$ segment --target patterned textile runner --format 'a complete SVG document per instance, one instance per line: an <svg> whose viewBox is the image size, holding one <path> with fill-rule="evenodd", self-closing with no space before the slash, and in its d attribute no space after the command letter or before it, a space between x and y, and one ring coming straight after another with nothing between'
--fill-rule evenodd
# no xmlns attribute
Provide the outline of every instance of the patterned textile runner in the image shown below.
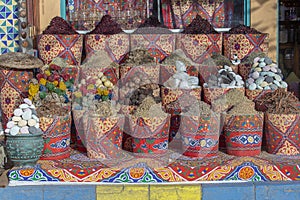
<svg viewBox="0 0 300 200"><path fill-rule="evenodd" d="M133 154L121 153L119 158L108 160L95 160L89 159L86 155L75 150L72 150L70 158L62 160L50 161L40 160L35 168L15 168L9 171L8 175L10 182L15 184L20 183L30 182L34 183L49 182L53 183L58 182L74 182L121 183L157 183L180 182L225 181L283 181L300 180L300 156L296 157L283 156L273 155L263 152L258 156L250 157L238 157L232 156L219 152L216 157L201 159L194 159L183 156L175 152L169 151L165 154L150 157L148 156L137 156Z"/></svg>

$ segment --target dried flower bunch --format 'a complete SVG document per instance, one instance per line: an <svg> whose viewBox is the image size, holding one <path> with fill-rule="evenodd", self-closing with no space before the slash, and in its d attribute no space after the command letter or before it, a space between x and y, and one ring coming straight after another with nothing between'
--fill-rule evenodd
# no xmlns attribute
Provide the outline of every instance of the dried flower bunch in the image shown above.
<svg viewBox="0 0 300 200"><path fill-rule="evenodd" d="M268 113L277 114L299 114L300 112L298 105L299 100L298 99L292 92L289 92L284 89L277 89L277 90L271 93L269 93L265 95L257 101L260 105L264 105L267 107L267 111Z"/></svg>

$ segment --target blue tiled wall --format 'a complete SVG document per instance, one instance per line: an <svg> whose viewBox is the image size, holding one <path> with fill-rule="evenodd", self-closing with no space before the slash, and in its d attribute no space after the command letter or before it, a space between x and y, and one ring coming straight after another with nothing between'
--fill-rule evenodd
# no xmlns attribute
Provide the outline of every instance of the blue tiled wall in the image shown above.
<svg viewBox="0 0 300 200"><path fill-rule="evenodd" d="M9 52L14 52L18 51L19 47L18 40L18 13L17 0L0 0L0 54L3 54Z"/></svg>

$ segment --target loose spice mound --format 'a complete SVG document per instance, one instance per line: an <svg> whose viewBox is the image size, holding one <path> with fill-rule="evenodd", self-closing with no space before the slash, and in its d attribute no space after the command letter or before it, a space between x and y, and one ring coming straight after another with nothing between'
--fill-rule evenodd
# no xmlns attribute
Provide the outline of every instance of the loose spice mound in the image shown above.
<svg viewBox="0 0 300 200"><path fill-rule="evenodd" d="M255 110L255 106L254 102L246 98L243 101L238 104L236 104L233 108L228 111L228 114L233 115L255 115L259 113Z"/></svg>
<svg viewBox="0 0 300 200"><path fill-rule="evenodd" d="M164 65L171 66L176 66L176 61L180 61L186 65L184 66L199 66L199 64L194 62L187 56L186 55L182 49L178 49L174 51L161 62L163 66Z"/></svg>
<svg viewBox="0 0 300 200"><path fill-rule="evenodd" d="M67 107L71 105L67 103L63 103L64 101L64 99L61 95L60 98L57 94L53 93L54 94L48 95L45 99L37 101L36 103L38 116L43 117L62 116L66 115L68 113L68 109Z"/></svg>
<svg viewBox="0 0 300 200"><path fill-rule="evenodd" d="M156 102L157 103L161 102L161 98L159 97L155 97L154 95L154 91L159 89L159 85L155 84L147 84L143 85L134 91L132 95L130 97L129 105L139 106L143 101L143 100L149 96L153 97Z"/></svg>
<svg viewBox="0 0 300 200"><path fill-rule="evenodd" d="M139 106L134 114L134 116L139 117L147 118L160 117L164 118L167 117L167 113L166 113L162 110L162 106L161 103L156 103L153 97L149 97L145 98L140 106Z"/></svg>
<svg viewBox="0 0 300 200"><path fill-rule="evenodd" d="M57 16L52 19L50 23L47 27L43 32L43 34L78 34L67 21L62 18Z"/></svg>
<svg viewBox="0 0 300 200"><path fill-rule="evenodd" d="M254 59L257 57L264 58L268 56L263 52L253 52L251 53L247 56L244 58L242 62L245 64L252 64L254 63Z"/></svg>
<svg viewBox="0 0 300 200"><path fill-rule="evenodd" d="M223 95L217 99L212 102L212 107L215 112L222 112L227 111L234 106L235 106L241 103L242 102L250 100L244 95L241 90L233 89L227 93ZM254 107L254 104L253 101L251 106Z"/></svg>
<svg viewBox="0 0 300 200"><path fill-rule="evenodd" d="M218 33L208 21L200 16L201 15L197 15L195 19L187 26L183 32L183 33L188 34L218 34Z"/></svg>
<svg viewBox="0 0 300 200"><path fill-rule="evenodd" d="M200 116L204 115L207 116L212 114L212 109L211 111L210 105L202 101L198 101L194 103L189 106L186 110L187 111L182 111L184 112L183 115L192 116Z"/></svg>
<svg viewBox="0 0 300 200"><path fill-rule="evenodd" d="M213 54L215 55L211 55L213 56L211 57L216 65L219 66L226 66L224 65L230 66L232 65L231 61L226 57L220 54Z"/></svg>
<svg viewBox="0 0 300 200"><path fill-rule="evenodd" d="M95 29L90 32L89 34L98 34L111 35L116 34L123 33L123 30L122 30L120 25L115 21L114 21L110 15L106 15L104 16L103 16L100 22L96 25Z"/></svg>
<svg viewBox="0 0 300 200"><path fill-rule="evenodd" d="M123 64L121 65L132 66L138 66L144 64L148 64L153 63L154 65L155 61L154 59L147 50L143 49L135 49L137 50L133 50L128 53L121 62Z"/></svg>
<svg viewBox="0 0 300 200"><path fill-rule="evenodd" d="M269 93L265 95L261 98L257 100L257 103L261 105L265 105L267 107L267 111L268 113L277 114L299 114L300 112L298 105L299 100L298 99L292 92L289 92L284 89L277 89L277 90L271 93Z"/></svg>
<svg viewBox="0 0 300 200"><path fill-rule="evenodd" d="M158 18L157 17L152 15L153 16L151 16L145 20L145 22L141 24L138 28L134 33L139 34L168 34L172 33L166 26L159 22Z"/></svg>
<svg viewBox="0 0 300 200"><path fill-rule="evenodd" d="M113 105L111 101L103 101L101 102L96 102L95 105L95 111L94 115L98 117L107 117L116 116L119 109L120 109L120 105Z"/></svg>
<svg viewBox="0 0 300 200"><path fill-rule="evenodd" d="M261 34L261 32L260 32L255 29L248 26L246 26L241 24L237 26L231 29L230 29L229 33L234 34Z"/></svg>

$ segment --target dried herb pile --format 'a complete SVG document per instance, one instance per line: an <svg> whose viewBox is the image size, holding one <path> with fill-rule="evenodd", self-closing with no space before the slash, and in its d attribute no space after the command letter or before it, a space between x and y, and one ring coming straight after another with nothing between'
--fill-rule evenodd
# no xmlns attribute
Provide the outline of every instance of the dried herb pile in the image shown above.
<svg viewBox="0 0 300 200"><path fill-rule="evenodd" d="M299 100L298 99L292 92L289 92L284 89L279 89L271 93L269 93L265 95L261 98L256 101L261 105L265 105L267 107L267 111L268 113L277 114L299 114L300 112L298 105Z"/></svg>

